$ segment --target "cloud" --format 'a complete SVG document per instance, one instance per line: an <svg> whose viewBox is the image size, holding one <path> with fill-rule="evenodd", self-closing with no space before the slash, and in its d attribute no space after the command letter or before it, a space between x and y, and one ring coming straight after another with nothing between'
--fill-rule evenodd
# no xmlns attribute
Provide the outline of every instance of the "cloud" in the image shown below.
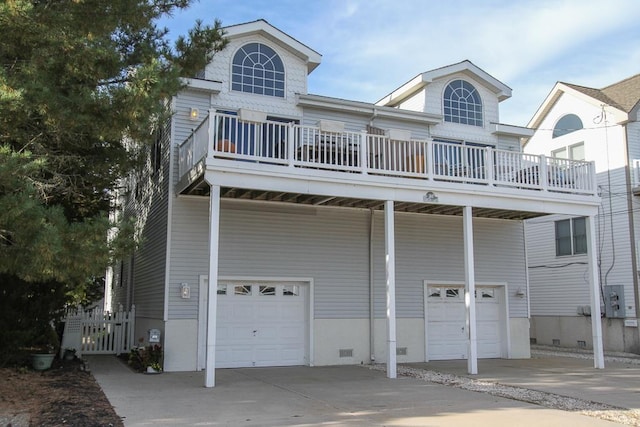
<svg viewBox="0 0 640 427"><path fill-rule="evenodd" d="M525 124L557 80L597 87L608 85L640 71L640 31L636 28L640 18L640 3L635 0L531 0L451 0L443 1L404 0L203 0L195 6L193 15L185 14L180 19L194 21L196 17L219 17L228 25L264 18L272 24L323 55L323 63L310 75L309 88L312 93L373 102L422 72L468 59L513 89L513 97L501 107L501 120L517 124Z"/></svg>

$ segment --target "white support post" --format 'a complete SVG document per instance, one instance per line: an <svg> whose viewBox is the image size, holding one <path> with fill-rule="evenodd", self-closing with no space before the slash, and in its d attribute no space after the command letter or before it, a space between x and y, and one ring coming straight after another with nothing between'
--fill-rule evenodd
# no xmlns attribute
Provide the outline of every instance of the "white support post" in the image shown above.
<svg viewBox="0 0 640 427"><path fill-rule="evenodd" d="M464 258L465 268L465 298L467 337L468 337L468 374L474 375L478 373L477 364L477 327L476 316L475 293L474 253L472 207L466 205L463 209Z"/></svg>
<svg viewBox="0 0 640 427"><path fill-rule="evenodd" d="M387 318L387 378L397 378L396 341L396 322L395 299L395 238L394 215L394 201L385 201L385 250L386 288L386 296L387 308L386 312Z"/></svg>
<svg viewBox="0 0 640 427"><path fill-rule="evenodd" d="M540 155L539 158L540 160L538 178L538 183L543 191L548 191L549 183L548 167L547 163L547 159L545 155Z"/></svg>
<svg viewBox="0 0 640 427"><path fill-rule="evenodd" d="M594 367L600 369L604 369L604 359L602 335L599 279L597 262L596 245L595 216L586 216L587 247L587 252L589 256L589 275L590 291L591 313L592 333L594 360Z"/></svg>
<svg viewBox="0 0 640 427"><path fill-rule="evenodd" d="M206 359L205 370L205 387L215 387L215 362L216 344L217 298L218 277L219 241L220 203L220 186L216 185L210 185L209 242L209 261L208 284L207 319Z"/></svg>
<svg viewBox="0 0 640 427"><path fill-rule="evenodd" d="M484 165L485 177L488 181L489 186L495 186L494 179L495 169L494 164L494 160L493 156L494 150L492 147L486 147L484 154L485 154L485 161Z"/></svg>
<svg viewBox="0 0 640 427"><path fill-rule="evenodd" d="M427 177L429 180L433 180L434 167L435 161L433 142L432 138L427 139L425 156L427 167L426 165Z"/></svg>

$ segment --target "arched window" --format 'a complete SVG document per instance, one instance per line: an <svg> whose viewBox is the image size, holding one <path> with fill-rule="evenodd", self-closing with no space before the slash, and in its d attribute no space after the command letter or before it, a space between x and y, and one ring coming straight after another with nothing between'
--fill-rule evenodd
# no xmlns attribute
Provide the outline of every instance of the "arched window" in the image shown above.
<svg viewBox="0 0 640 427"><path fill-rule="evenodd" d="M579 130L583 128L583 124L581 120L577 115L573 114L567 114L558 120L553 130L553 138L557 137Z"/></svg>
<svg viewBox="0 0 640 427"><path fill-rule="evenodd" d="M446 122L466 124L477 126L483 126L482 101L479 94L473 85L463 80L454 80L445 88L444 95L444 118Z"/></svg>
<svg viewBox="0 0 640 427"><path fill-rule="evenodd" d="M282 61L276 52L271 48L265 45L258 43L250 43L241 47L234 55L232 69L232 90L257 94L280 97L284 97L284 83L285 79L284 66Z"/></svg>

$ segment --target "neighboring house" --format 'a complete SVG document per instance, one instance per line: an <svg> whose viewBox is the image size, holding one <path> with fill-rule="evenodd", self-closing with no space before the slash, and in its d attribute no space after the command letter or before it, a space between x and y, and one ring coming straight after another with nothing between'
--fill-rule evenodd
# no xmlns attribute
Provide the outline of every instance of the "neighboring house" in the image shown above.
<svg viewBox="0 0 640 427"><path fill-rule="evenodd" d="M595 161L598 190L601 200L596 219L597 243L594 254L589 254L585 244L584 218L570 216L537 218L526 222L526 233L529 264L531 320L531 338L540 344L551 344L570 347L592 347L591 320L593 312L588 292L588 264L590 255L597 256L604 345L606 350L640 352L640 340L638 334L639 289L638 284L638 245L640 241L640 199L640 124L638 118L640 106L640 74L601 89L595 89L564 83L556 84L528 125L536 133L524 143L524 152L548 155L550 163L565 164L565 159Z"/></svg>
<svg viewBox="0 0 640 427"><path fill-rule="evenodd" d="M544 171L555 168L542 157L522 154L520 140L533 131L499 123L499 103L512 95L510 88L468 61L422 73L374 104L307 94L307 77L320 63L321 55L262 20L225 28L230 43L172 102L174 115L150 152L147 168L130 181L123 214L137 218L143 243L140 249L113 269L112 283L108 288L110 304L136 305L138 337L145 338L149 328L162 330L165 371L206 370L206 386L213 386L216 367L356 364L386 361L389 376L394 378L396 363L443 359L468 359L468 372L477 372L477 358L529 358L529 308L523 220L556 213L586 216L589 231L599 206L591 163L566 161L576 176L572 183L549 181ZM596 351L596 366L602 366L601 354Z"/></svg>

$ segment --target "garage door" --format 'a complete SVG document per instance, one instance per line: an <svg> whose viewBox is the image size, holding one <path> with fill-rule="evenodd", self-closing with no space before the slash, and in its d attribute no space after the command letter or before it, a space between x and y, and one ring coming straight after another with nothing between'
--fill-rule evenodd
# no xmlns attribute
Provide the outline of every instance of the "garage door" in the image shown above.
<svg viewBox="0 0 640 427"><path fill-rule="evenodd" d="M219 284L217 293L218 301L216 350L216 367L221 368L240 367L307 365L307 335L308 325L307 320L307 287L302 283L262 283L234 282Z"/></svg>
<svg viewBox="0 0 640 427"><path fill-rule="evenodd" d="M464 300L464 286L438 286L428 285L427 290L427 345L429 360L466 359L468 341L466 327L466 318ZM503 329L504 308L502 294L503 288L495 287L476 287L477 344L479 358L498 358L503 356Z"/></svg>

